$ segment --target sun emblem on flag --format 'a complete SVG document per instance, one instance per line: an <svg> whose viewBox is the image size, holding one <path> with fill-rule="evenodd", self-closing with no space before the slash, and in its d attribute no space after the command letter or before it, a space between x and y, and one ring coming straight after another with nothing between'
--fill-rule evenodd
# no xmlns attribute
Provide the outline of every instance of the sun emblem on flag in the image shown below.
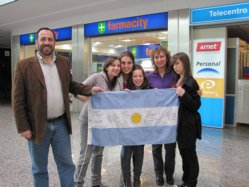
<svg viewBox="0 0 249 187"><path fill-rule="evenodd" d="M133 123L139 123L140 122L142 118L141 114L137 113L134 113L133 115L132 113L131 120Z"/></svg>

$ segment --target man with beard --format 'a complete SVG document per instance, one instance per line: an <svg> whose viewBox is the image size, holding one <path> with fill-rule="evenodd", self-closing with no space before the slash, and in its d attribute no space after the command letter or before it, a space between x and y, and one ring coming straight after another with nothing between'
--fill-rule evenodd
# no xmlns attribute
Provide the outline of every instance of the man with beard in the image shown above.
<svg viewBox="0 0 249 187"><path fill-rule="evenodd" d="M37 31L36 45L38 49L36 56L22 60L16 64L13 85L12 103L18 132L20 135L28 140L29 151L32 162L32 171L35 187L49 187L47 164L48 166L48 154L50 145L51 145L60 180L61 187L74 187L73 177L75 168L72 160L70 134L72 132L69 105L69 92L75 95L84 95L88 96L97 92L104 91L100 88L87 86L73 81L70 71L70 61L66 58L59 55L55 55L54 51L55 45L55 34L50 28L42 28Z"/></svg>

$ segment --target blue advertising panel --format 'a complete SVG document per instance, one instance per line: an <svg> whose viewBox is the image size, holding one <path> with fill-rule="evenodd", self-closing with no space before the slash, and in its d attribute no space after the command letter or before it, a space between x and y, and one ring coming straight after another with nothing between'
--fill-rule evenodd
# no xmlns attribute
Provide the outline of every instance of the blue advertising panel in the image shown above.
<svg viewBox="0 0 249 187"><path fill-rule="evenodd" d="M160 46L160 44L154 44L152 45L141 45L133 46L129 46L127 49L132 52L135 58L149 58L151 57L151 53L153 49Z"/></svg>
<svg viewBox="0 0 249 187"><path fill-rule="evenodd" d="M139 16L132 17L119 19L103 21L87 24L84 25L84 33L85 37L90 37L97 36L114 34L119 33L124 33L138 31L142 31L160 29L167 29L168 25L168 14L166 13L157 13L159 14L154 14Z"/></svg>
<svg viewBox="0 0 249 187"><path fill-rule="evenodd" d="M225 60L226 52L226 40L223 38L205 38L203 39L195 39L193 42L193 75L198 83L202 92L202 96L200 112L203 126L207 126L219 128L223 128L224 124L223 117L225 97L225 80L226 58Z"/></svg>
<svg viewBox="0 0 249 187"><path fill-rule="evenodd" d="M202 103L200 108L199 111L201 115L202 123L203 126L219 128L223 128L223 107L224 99L222 98L208 98L202 97L201 99L201 103Z"/></svg>
<svg viewBox="0 0 249 187"><path fill-rule="evenodd" d="M195 24L203 24L217 22L235 21L246 20L244 19L249 19L249 3L241 3L239 4L225 5L221 6L211 7L206 8L194 9L190 10L190 24L194 25Z"/></svg>
<svg viewBox="0 0 249 187"><path fill-rule="evenodd" d="M53 29L54 33L55 33L56 41L58 41L71 40L72 38L72 27L65 27L63 28ZM23 45L31 45L35 44L36 37L36 33L31 33L29 34L25 34L20 36L20 44Z"/></svg>

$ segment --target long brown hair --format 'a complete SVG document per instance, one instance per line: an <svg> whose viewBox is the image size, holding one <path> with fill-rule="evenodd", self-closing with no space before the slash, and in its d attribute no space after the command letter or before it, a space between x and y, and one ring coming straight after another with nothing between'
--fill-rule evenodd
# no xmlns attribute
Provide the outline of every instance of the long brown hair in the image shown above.
<svg viewBox="0 0 249 187"><path fill-rule="evenodd" d="M148 89L149 87L148 79L147 76L146 76L144 71L141 65L136 64L135 63L134 68L132 72L131 76L128 77L127 84L127 88L133 90L137 89L136 88L135 84L133 83L132 76L134 71L137 70L141 70L144 78L144 80L141 86L141 89Z"/></svg>
<svg viewBox="0 0 249 187"><path fill-rule="evenodd" d="M126 56L130 58L132 60L133 66L132 70L129 74L128 77L130 77L132 71L133 71L135 64L135 58L133 54L129 51L125 51L121 53L119 57L121 63L121 59ZM121 73L123 73L122 70L121 68Z"/></svg>
<svg viewBox="0 0 249 187"><path fill-rule="evenodd" d="M171 55L170 57L170 52L165 48L161 46L157 47L152 50L151 58L153 65L155 73L156 72L158 72L158 68L155 63L154 59L155 55L157 55L162 52L166 57L166 61L165 72L167 73L172 70L172 67L170 63Z"/></svg>
<svg viewBox="0 0 249 187"><path fill-rule="evenodd" d="M115 86L117 82L117 77L119 76L116 76L111 80L110 81L109 76L107 72L107 68L112 65L112 63L116 60L120 61L121 60L117 57L108 57L106 61L104 63L103 68L103 72L105 73L108 80L107 84L110 90L112 90Z"/></svg>
<svg viewBox="0 0 249 187"><path fill-rule="evenodd" d="M184 76L182 82L183 83L190 77L192 77L190 62L190 60L187 54L183 52L179 52L172 56L171 61L171 62L173 66L176 62L178 60L182 62L184 70ZM180 75L177 75L177 80L181 79L180 78Z"/></svg>

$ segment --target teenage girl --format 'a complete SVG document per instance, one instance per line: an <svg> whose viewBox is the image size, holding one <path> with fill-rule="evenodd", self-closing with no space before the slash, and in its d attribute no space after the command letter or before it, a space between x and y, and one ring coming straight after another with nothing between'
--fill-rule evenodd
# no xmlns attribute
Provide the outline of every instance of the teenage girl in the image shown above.
<svg viewBox="0 0 249 187"><path fill-rule="evenodd" d="M114 91L122 91L127 88L127 81L130 76L131 78L131 74L135 64L135 58L133 54L129 51L125 51L121 53L119 57L121 64L121 72L117 80L117 83L114 89Z"/></svg>
<svg viewBox="0 0 249 187"><path fill-rule="evenodd" d="M196 187L197 183L197 179L199 172L199 165L196 150L196 140L201 138L201 121L200 114L197 112L201 105L200 96L197 91L199 90L198 82L192 77L189 57L184 53L176 53L172 58L173 68L177 75L176 92L179 96L180 104L178 114L178 131L177 138L178 146L182 159L182 163L183 175L182 179L183 183L177 187Z"/></svg>
<svg viewBox="0 0 249 187"><path fill-rule="evenodd" d="M134 146L123 146L122 152L121 155L121 164L123 176L124 184L125 187L131 187L131 165L131 160L133 157L133 168L134 174L133 183L133 187L140 187L141 185L140 177L141 175L143 161L144 153L144 145L136 145ZM135 90L148 89L149 87L147 78L143 69L141 66L136 64L136 66L135 64L133 70L131 73L131 77L128 78L127 83L127 88L130 90Z"/></svg>
<svg viewBox="0 0 249 187"><path fill-rule="evenodd" d="M91 159L92 169L92 187L101 187L101 175L102 159L104 147L100 146L89 145L87 144L88 122L88 105L89 104L85 103L79 116L81 128L81 148L79 160L76 169L74 179L75 183L75 187L83 187L84 181L89 163ZM87 78L84 82L84 84L94 86L98 86L105 91L112 91L117 83L117 78L120 72L120 62L119 58L115 57L109 57L106 61L103 66L103 72L93 74ZM89 98L83 98L80 96L76 96L82 100L86 100Z"/></svg>

